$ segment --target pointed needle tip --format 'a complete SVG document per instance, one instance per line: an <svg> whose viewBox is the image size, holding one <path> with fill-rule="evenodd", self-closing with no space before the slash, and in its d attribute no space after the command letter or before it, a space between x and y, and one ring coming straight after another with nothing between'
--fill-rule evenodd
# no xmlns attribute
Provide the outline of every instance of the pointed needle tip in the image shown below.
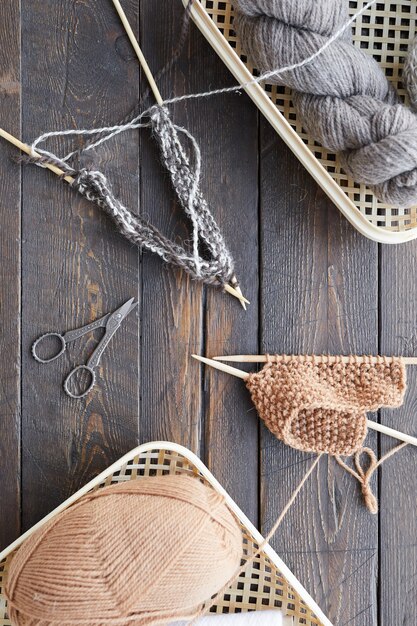
<svg viewBox="0 0 417 626"><path fill-rule="evenodd" d="M249 302L243 295L242 291L238 282L237 281L236 277L235 276L233 280L236 282L236 290L240 295L243 299L241 302L244 309L246 310L245 302L247 302L249 305Z"/></svg>
<svg viewBox="0 0 417 626"><path fill-rule="evenodd" d="M244 371L230 366L223 363L217 362L211 359L193 354L192 357L216 369L227 373L244 380L248 380L249 374Z"/></svg>
<svg viewBox="0 0 417 626"><path fill-rule="evenodd" d="M242 298L243 299L240 299L241 304L244 310L247 311L247 307L245 302L244 299L240 286L237 283L236 290L240 295Z"/></svg>
<svg viewBox="0 0 417 626"><path fill-rule="evenodd" d="M241 292L240 292L229 284L226 283L224 286L225 291L240 300L240 301L243 307L245 303L250 305L250 301L245 298L242 294Z"/></svg>

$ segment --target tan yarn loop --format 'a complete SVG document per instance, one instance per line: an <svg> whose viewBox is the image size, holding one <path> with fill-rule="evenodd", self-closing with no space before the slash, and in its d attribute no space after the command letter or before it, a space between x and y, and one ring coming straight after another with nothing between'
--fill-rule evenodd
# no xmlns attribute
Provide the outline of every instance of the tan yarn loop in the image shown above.
<svg viewBox="0 0 417 626"><path fill-rule="evenodd" d="M365 503L369 511L373 514L378 513L378 501L373 493L370 485L370 481L374 473L382 463L408 445L407 443L402 443L389 451L378 460L373 450L365 446L354 454L354 462L357 472L352 468L338 455L334 456L337 462L342 467L357 480L361 484L361 488ZM369 459L369 465L365 471L361 462L361 458L362 454L366 454Z"/></svg>

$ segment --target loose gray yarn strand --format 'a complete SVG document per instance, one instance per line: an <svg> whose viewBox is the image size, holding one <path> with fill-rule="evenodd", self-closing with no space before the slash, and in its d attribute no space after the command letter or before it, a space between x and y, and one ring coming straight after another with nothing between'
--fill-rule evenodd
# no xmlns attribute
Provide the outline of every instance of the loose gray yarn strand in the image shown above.
<svg viewBox="0 0 417 626"><path fill-rule="evenodd" d="M161 106L166 106L194 99L208 98L212 96L239 92L246 87L263 82L272 78L292 71L310 64L338 39L343 36L349 27L377 1L370 0L354 14L329 38L325 41L321 47L301 60L286 66L281 66L265 72L242 84L203 92L192 93L165 99ZM91 143L87 142L84 147L63 157L64 162L74 155L78 155L101 144L120 133L141 126L136 124L143 118L147 116L154 106L145 110L131 119L127 116L117 125L108 127L77 130L54 131L43 134L32 143L31 148L35 149L38 144L50 138L68 135L88 135L103 134L103 138ZM195 1L190 0L188 7Z"/></svg>
<svg viewBox="0 0 417 626"><path fill-rule="evenodd" d="M367 184L381 201L403 208L417 204L417 117L411 109L401 103L398 95L373 57L353 45L350 34L348 30L323 51L324 45L348 18L348 0L235 0L237 12L234 24L245 51L258 68L263 72L278 65L293 65L318 50L322 50L312 63L270 77L270 82L291 87L294 104L307 132L324 146L340 155L343 168L354 181Z"/></svg>

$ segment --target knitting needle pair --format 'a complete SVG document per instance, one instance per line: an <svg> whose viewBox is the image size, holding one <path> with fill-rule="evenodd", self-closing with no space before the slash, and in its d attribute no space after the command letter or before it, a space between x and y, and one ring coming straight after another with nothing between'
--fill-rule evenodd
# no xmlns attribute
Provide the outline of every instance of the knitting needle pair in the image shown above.
<svg viewBox="0 0 417 626"><path fill-rule="evenodd" d="M264 355L239 355L217 356L212 359L193 354L193 358L209 366L243 380L247 381L250 375L245 371L229 365L225 362L257 363L261 363L284 361L289 356L281 355L272 356ZM400 431L391 428L368 419L367 426L371 429L406 443L417 446L417 437L409 435ZM323 355L314 357L304 356L305 360L314 359L321 359L328 363L334 362L338 359L348 363L352 357L340 357ZM417 357L403 357L402 360L406 365L417 365ZM371 361L377 362L378 357L366 357L367 361ZM362 357L359 356L354 358L360 361Z"/></svg>

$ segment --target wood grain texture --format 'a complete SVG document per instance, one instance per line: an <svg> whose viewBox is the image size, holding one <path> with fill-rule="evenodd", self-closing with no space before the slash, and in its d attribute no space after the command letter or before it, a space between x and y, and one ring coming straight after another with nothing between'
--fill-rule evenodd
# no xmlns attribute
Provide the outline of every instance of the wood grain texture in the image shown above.
<svg viewBox="0 0 417 626"><path fill-rule="evenodd" d="M258 114L247 97L239 95L227 95L197 102L193 106L204 121L199 130L200 142L204 149L204 189L234 257L236 273L244 294L251 301L245 312L236 299L213 290L207 290L204 354L210 355L257 352L258 348L258 278L259 274L258 221ZM259 422L241 381L206 367L204 383L205 460L213 473L252 521L258 522L258 468ZM194 63L204 70L202 77L204 85L232 85L231 77L218 59L212 60L212 50L206 42L198 42L199 55L194 55Z"/></svg>
<svg viewBox="0 0 417 626"><path fill-rule="evenodd" d="M377 287L377 246L358 235L341 216L267 124L263 122L261 142L261 303L262 353L375 353L378 346ZM319 470L306 485L272 542L280 555L309 591L335 625L356 624L375 626L377 622L378 520L364 509L357 483L325 456L320 463ZM263 532L268 530L313 460L312 456L287 448L263 427L261 459L261 511ZM375 437L369 435L369 442L375 445Z"/></svg>
<svg viewBox="0 0 417 626"><path fill-rule="evenodd" d="M140 437L142 442L158 439L168 440L185 445L194 451L199 452L201 427L201 390L200 373L190 355L201 350L203 327L202 284L190 280L189 276L164 264L153 255L144 254L142 266L142 350L141 386L142 414ZM163 232L172 238L190 240L189 224L178 204L167 173L161 165L158 148L148 133L144 132L141 144L141 211ZM146 0L141 3L141 19L140 42L151 69L155 73L168 62L177 43L183 13L181 3ZM196 52L194 41L191 37L178 64L164 76L158 85L163 98L187 92L199 84L200 68L190 61ZM175 122L193 131L201 128L198 107L190 111L185 105L170 109Z"/></svg>
<svg viewBox="0 0 417 626"><path fill-rule="evenodd" d="M63 379L73 366L83 362L95 346L94 337L84 338L71 345L63 358L48 365L39 365L30 354L30 345L37 336L49 330L65 330L78 327L112 310L138 292L138 251L116 233L113 224L93 205L83 199L60 181L42 170L27 167L23 179L23 330L22 341L23 363L23 527L27 528L112 462L137 444L138 431L137 340L137 321L132 313L110 343L101 361L98 384L84 400L69 399L62 390ZM117 16L110 3L91 0L87 2L24 0L22 4L23 136L29 140L47 129L78 128L112 123L125 115L138 99L138 69L132 58L126 57L120 43L123 37ZM88 157L107 173L117 193L127 205L136 208L138 203L138 139L132 134L117 138ZM126 0L131 15L137 19L137 2Z"/></svg>
<svg viewBox="0 0 417 626"><path fill-rule="evenodd" d="M20 531L20 316L20 256L21 248L20 225L21 221L20 198L20 168L11 161L13 150L2 144L0 148L0 346L2 361L0 377L0 422L1 426L0 449L0 473L2 486L0 492L0 549L16 538ZM0 5L0 97L1 125L10 132L18 136L20 132L20 5L13 0L4 0Z"/></svg>
<svg viewBox="0 0 417 626"><path fill-rule="evenodd" d="M389 626L393 624L409 625L416 623L417 607L416 582L417 578L417 546L416 542L417 528L417 500L416 447L408 446L380 468L380 626ZM381 280L380 284L381 304L381 353L396 354L415 356L417 352L417 324L415 304L417 300L416 274L417 243L414 241L402 246L395 247L387 246L381 248ZM407 369L408 389L403 406L393 411L381 410L381 423L412 435L417 435L417 367L411 365ZM382 455L399 442L381 435L380 449Z"/></svg>

